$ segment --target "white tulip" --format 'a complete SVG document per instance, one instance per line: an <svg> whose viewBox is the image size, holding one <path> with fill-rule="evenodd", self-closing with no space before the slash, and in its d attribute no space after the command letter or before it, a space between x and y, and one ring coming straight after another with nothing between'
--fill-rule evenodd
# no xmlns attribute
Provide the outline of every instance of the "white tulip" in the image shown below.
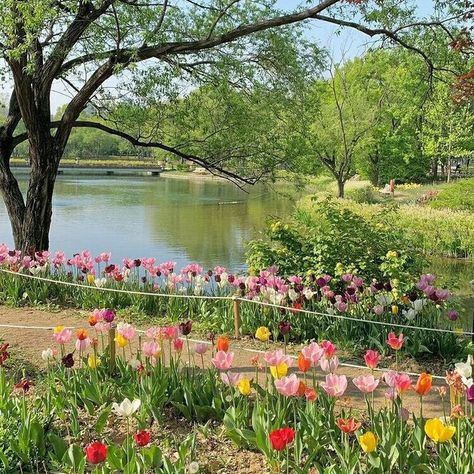
<svg viewBox="0 0 474 474"><path fill-rule="evenodd" d="M188 470L190 474L194 474L198 473L200 468L198 463L195 461L194 461L189 464L189 468Z"/></svg>
<svg viewBox="0 0 474 474"><path fill-rule="evenodd" d="M41 356L44 361L48 361L48 360L53 358L54 356L53 350L50 348L47 349L42 351L42 352Z"/></svg>
<svg viewBox="0 0 474 474"><path fill-rule="evenodd" d="M113 410L115 411L117 415L125 417L130 417L140 408L141 402L138 398L132 401L127 398L125 398L120 405L114 402L112 406Z"/></svg>
<svg viewBox="0 0 474 474"><path fill-rule="evenodd" d="M141 362L137 359L135 358L133 358L129 360L128 364L131 368L135 370L139 368L141 366Z"/></svg>
<svg viewBox="0 0 474 474"><path fill-rule="evenodd" d="M94 284L99 288L103 287L106 283L107 282L106 278L99 278L94 280Z"/></svg>
<svg viewBox="0 0 474 474"><path fill-rule="evenodd" d="M465 379L469 379L472 375L472 366L468 363L461 362L455 364L455 369L458 374L463 378Z"/></svg>

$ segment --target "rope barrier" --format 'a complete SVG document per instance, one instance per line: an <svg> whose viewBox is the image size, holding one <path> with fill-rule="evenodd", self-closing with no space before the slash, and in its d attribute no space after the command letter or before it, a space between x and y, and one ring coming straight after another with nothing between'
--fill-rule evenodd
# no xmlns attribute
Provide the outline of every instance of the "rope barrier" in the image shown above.
<svg viewBox="0 0 474 474"><path fill-rule="evenodd" d="M35 330L54 330L54 327L27 326L13 325L8 325L0 324L0 328L30 329ZM261 350L242 347L239 347L238 350L240 351L258 354L265 354L266 351ZM360 369L367 369L367 367L365 366L354 364L341 362L339 365L345 367ZM212 345L211 341L207 341L191 338L187 338L190 342L202 344ZM392 369L384 368L375 368L374 371L382 372L383 373L387 372ZM433 378L441 380L445 380L445 376L433 375ZM403 372L409 375L417 377L421 374L410 372ZM78 329L77 327L69 326L65 326L64 329ZM138 333L144 334L147 332L144 330L137 329ZM298 357L290 354L289 356L296 361Z"/></svg>
<svg viewBox="0 0 474 474"><path fill-rule="evenodd" d="M11 271L0 268L0 272L26 278L50 283L99 291L157 297L209 300L237 301L286 310L290 310L296 313L327 317L342 320L363 323L373 324L381 326L393 327L405 329L427 331L448 334L453 334L459 336L474 336L474 332L462 330L462 332L438 328L415 326L410 325L365 319L356 318L349 316L325 313L302 309L295 309L280 305L257 300L251 300L244 298L233 296L196 295L182 294L173 294L165 293L145 292L87 285L71 282L40 277L33 275Z"/></svg>

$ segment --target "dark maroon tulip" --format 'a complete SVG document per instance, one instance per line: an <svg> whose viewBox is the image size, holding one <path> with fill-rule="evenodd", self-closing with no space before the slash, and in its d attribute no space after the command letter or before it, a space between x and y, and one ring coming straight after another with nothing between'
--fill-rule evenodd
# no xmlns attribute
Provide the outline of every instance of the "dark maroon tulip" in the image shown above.
<svg viewBox="0 0 474 474"><path fill-rule="evenodd" d="M145 283L146 283L147 279L146 276L143 276L141 279L142 282Z"/></svg>
<svg viewBox="0 0 474 474"><path fill-rule="evenodd" d="M291 325L290 324L288 321L281 321L278 326L279 330L282 335L286 335L290 333L291 329Z"/></svg>
<svg viewBox="0 0 474 474"><path fill-rule="evenodd" d="M210 278L213 274L213 271L212 270L208 270L208 272L207 273Z"/></svg>
<svg viewBox="0 0 474 474"><path fill-rule="evenodd" d="M31 386L31 382L29 380L25 379L22 380L14 385L14 388L17 389L23 390L24 393L28 392Z"/></svg>
<svg viewBox="0 0 474 474"><path fill-rule="evenodd" d="M449 310L448 313L448 318L452 321L456 321L459 317L459 315L457 311L453 310Z"/></svg>
<svg viewBox="0 0 474 474"><path fill-rule="evenodd" d="M215 275L215 277L214 277L216 282L219 283L221 280L221 276L219 275Z"/></svg>
<svg viewBox="0 0 474 474"><path fill-rule="evenodd" d="M375 282L374 284L373 282L373 286L377 291L381 291L384 287L384 284L380 282Z"/></svg>
<svg viewBox="0 0 474 474"><path fill-rule="evenodd" d="M348 295L354 295L356 291L356 288L352 286L350 286L346 288L346 291Z"/></svg>
<svg viewBox="0 0 474 474"><path fill-rule="evenodd" d="M228 281L230 284L234 284L233 283L235 280L235 276L231 274L229 275L228 276Z"/></svg>
<svg viewBox="0 0 474 474"><path fill-rule="evenodd" d="M385 290L389 292L392 291L392 286L390 282L388 282L384 284L384 286Z"/></svg>
<svg viewBox="0 0 474 474"><path fill-rule="evenodd" d="M179 324L180 332L185 336L189 335L191 333L192 327L192 321L188 320L187 322L183 322Z"/></svg>
<svg viewBox="0 0 474 474"><path fill-rule="evenodd" d="M474 384L473 384L468 388L467 388L466 392L467 400L472 404L474 404Z"/></svg>
<svg viewBox="0 0 474 474"><path fill-rule="evenodd" d="M73 355L74 354L70 353L68 354L62 358L62 364L67 368L72 368L74 365L74 360Z"/></svg>
<svg viewBox="0 0 474 474"><path fill-rule="evenodd" d="M316 282L317 286L322 287L326 285L326 283L327 283L325 278L324 277L320 277L316 279Z"/></svg>
<svg viewBox="0 0 474 474"><path fill-rule="evenodd" d="M416 291L412 291L408 294L408 298L413 302L417 300L418 296Z"/></svg>
<svg viewBox="0 0 474 474"><path fill-rule="evenodd" d="M141 260L139 259L135 259L134 262L135 267L140 267L141 263Z"/></svg>

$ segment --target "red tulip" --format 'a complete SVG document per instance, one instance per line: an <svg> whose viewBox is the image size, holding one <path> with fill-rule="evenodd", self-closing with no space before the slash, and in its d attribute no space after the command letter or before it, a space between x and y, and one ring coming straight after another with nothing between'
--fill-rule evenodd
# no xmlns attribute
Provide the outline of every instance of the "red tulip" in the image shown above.
<svg viewBox="0 0 474 474"><path fill-rule="evenodd" d="M269 433L269 438L272 446L274 450L280 451L284 450L287 446L289 444L294 440L295 432L292 428L282 428L273 431Z"/></svg>
<svg viewBox="0 0 474 474"><path fill-rule="evenodd" d="M99 441L94 441L90 443L85 447L86 460L92 464L99 464L105 461L107 454L107 446Z"/></svg>
<svg viewBox="0 0 474 474"><path fill-rule="evenodd" d="M345 433L352 433L356 431L360 428L361 424L360 422L356 422L354 418L343 419L341 418L337 420L337 424L340 429Z"/></svg>
<svg viewBox="0 0 474 474"><path fill-rule="evenodd" d="M140 431L135 434L134 437L137 446L142 447L147 446L151 441L151 433L148 431Z"/></svg>
<svg viewBox="0 0 474 474"><path fill-rule="evenodd" d="M218 351L222 351L227 352L229 348L229 339L226 337L222 336L217 338L216 346Z"/></svg>

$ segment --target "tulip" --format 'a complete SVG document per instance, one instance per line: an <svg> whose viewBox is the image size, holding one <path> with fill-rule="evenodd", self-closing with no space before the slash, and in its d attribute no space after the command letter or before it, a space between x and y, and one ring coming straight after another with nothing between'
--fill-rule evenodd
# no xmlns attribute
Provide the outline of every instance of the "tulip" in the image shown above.
<svg viewBox="0 0 474 474"><path fill-rule="evenodd" d="M275 379L274 383L277 391L283 395L288 397L297 395L300 383L295 373L291 375L283 377L279 379Z"/></svg>
<svg viewBox="0 0 474 474"><path fill-rule="evenodd" d="M15 384L13 388L23 390L24 393L27 393L29 390L31 386L31 382L30 381L26 379L22 379L22 380Z"/></svg>
<svg viewBox="0 0 474 474"><path fill-rule="evenodd" d="M220 370L224 370L226 371L230 369L232 365L234 357L234 353L230 352L231 353L227 353L223 351L218 351L213 359L212 358L212 363L216 369Z"/></svg>
<svg viewBox="0 0 474 474"><path fill-rule="evenodd" d="M179 328L182 335L183 334L185 336L189 335L191 333L192 327L192 321L188 320L187 322L183 322L179 324Z"/></svg>
<svg viewBox="0 0 474 474"><path fill-rule="evenodd" d="M218 337L216 343L216 347L218 351L222 351L227 352L229 348L229 340L227 337L221 336L222 337Z"/></svg>
<svg viewBox="0 0 474 474"><path fill-rule="evenodd" d="M137 446L142 447L144 447L151 443L151 433L148 431L143 430L138 432L134 435L135 442Z"/></svg>
<svg viewBox="0 0 474 474"><path fill-rule="evenodd" d="M243 377L243 375L244 374L240 373L222 372L220 375L222 381L225 385L232 386L236 386L240 381Z"/></svg>
<svg viewBox="0 0 474 474"><path fill-rule="evenodd" d="M321 383L322 388L325 390L328 395L335 397L341 397L345 392L347 388L347 379L345 375L340 376L332 374L328 374L326 377L325 382Z"/></svg>
<svg viewBox="0 0 474 474"><path fill-rule="evenodd" d="M270 352L266 352L263 357L269 366L277 366L283 363L287 365L287 367L291 367L292 360L290 356L286 356L282 350L275 350L277 351Z"/></svg>
<svg viewBox="0 0 474 474"><path fill-rule="evenodd" d="M298 366L299 370L303 372L307 372L310 368L311 366L311 362L308 358L307 360L301 352L298 357Z"/></svg>
<svg viewBox="0 0 474 474"><path fill-rule="evenodd" d="M149 342L144 342L142 348L143 354L147 357L156 357L160 352L160 347L157 342L151 341L147 341Z"/></svg>
<svg viewBox="0 0 474 474"><path fill-rule="evenodd" d="M399 394L401 394L411 388L411 381L410 377L406 374L402 373L401 374L397 374L395 377L395 388Z"/></svg>
<svg viewBox="0 0 474 474"><path fill-rule="evenodd" d="M414 389L418 395L422 396L427 394L431 389L432 385L432 375L431 375L424 372L420 374L420 375L414 388Z"/></svg>
<svg viewBox="0 0 474 474"><path fill-rule="evenodd" d="M315 389L308 387L305 390L305 396L307 401L312 401L316 400L317 396Z"/></svg>
<svg viewBox="0 0 474 474"><path fill-rule="evenodd" d="M339 360L337 356L332 357L328 359L329 358L322 358L319 360L319 364L322 370L327 373L335 373L339 364Z"/></svg>
<svg viewBox="0 0 474 474"><path fill-rule="evenodd" d="M324 351L324 356L329 359L333 357L336 351L336 347L331 341L325 340L323 341L322 341L320 346Z"/></svg>
<svg viewBox="0 0 474 474"><path fill-rule="evenodd" d="M288 369L288 365L285 363L281 363L276 366L272 366L270 367L270 371L274 379L279 379L287 375Z"/></svg>
<svg viewBox="0 0 474 474"><path fill-rule="evenodd" d="M269 329L266 327L262 326L257 329L255 334L255 338L263 342L267 342L269 339L271 334Z"/></svg>
<svg viewBox="0 0 474 474"><path fill-rule="evenodd" d="M251 391L251 387L250 380L246 378L242 378L236 385L239 391L242 395L246 396L250 395Z"/></svg>
<svg viewBox="0 0 474 474"><path fill-rule="evenodd" d="M115 311L111 309L104 309L102 312L102 317L105 322L110 323L114 321L115 317Z"/></svg>
<svg viewBox="0 0 474 474"><path fill-rule="evenodd" d="M269 433L269 438L273 449L279 451L283 451L287 446L289 444L294 440L295 435L295 431L291 428L280 428L282 429L275 430Z"/></svg>
<svg viewBox="0 0 474 474"><path fill-rule="evenodd" d="M377 446L377 439L374 434L374 433L369 431L365 433L358 438L360 446L365 453L369 453L374 452Z"/></svg>
<svg viewBox="0 0 474 474"><path fill-rule="evenodd" d="M340 430L345 433L348 434L353 433L358 430L361 426L361 423L356 421L353 417L346 419L339 418L337 421L337 424Z"/></svg>
<svg viewBox="0 0 474 474"><path fill-rule="evenodd" d="M364 356L365 364L366 362L367 367L371 369L375 369L377 366L380 360L380 354L376 351L372 350L368 350Z"/></svg>
<svg viewBox="0 0 474 474"><path fill-rule="evenodd" d="M128 343L129 342L127 338L125 338L122 334L118 333L114 340L117 343L119 347L124 348Z"/></svg>
<svg viewBox="0 0 474 474"><path fill-rule="evenodd" d="M127 418L131 417L140 407L141 401L138 399L131 401L127 398L125 398L120 405L115 402L111 405L113 409L117 415Z"/></svg>
<svg viewBox="0 0 474 474"><path fill-rule="evenodd" d="M173 341L173 345L176 352L181 352L183 348L184 340L179 338L174 340Z"/></svg>
<svg viewBox="0 0 474 474"><path fill-rule="evenodd" d="M404 337L402 332L399 336L396 336L394 332L389 332L387 340L387 344L394 350L399 350L402 348L404 341Z"/></svg>
<svg viewBox="0 0 474 474"><path fill-rule="evenodd" d="M453 436L456 431L455 427L450 425L446 425L438 418L426 420L425 427L425 432L428 437L436 443L448 441Z"/></svg>
<svg viewBox="0 0 474 474"><path fill-rule="evenodd" d="M50 348L47 349L42 351L42 352L41 356L44 361L47 361L55 357L54 351Z"/></svg>
<svg viewBox="0 0 474 474"><path fill-rule="evenodd" d="M131 325L130 324L121 322L117 326L117 332L122 336L128 341L132 340L135 337L136 333L136 329Z"/></svg>
<svg viewBox="0 0 474 474"><path fill-rule="evenodd" d="M94 355L90 354L88 357L88 365L91 369L95 369L100 363L100 359Z"/></svg>
<svg viewBox="0 0 474 474"><path fill-rule="evenodd" d="M74 362L73 355L74 354L70 353L68 354L62 358L62 364L67 368L71 368L74 366Z"/></svg>
<svg viewBox="0 0 474 474"><path fill-rule="evenodd" d="M209 349L209 345L206 343L196 343L193 348L195 353L201 355L205 354L208 350Z"/></svg>
<svg viewBox="0 0 474 474"><path fill-rule="evenodd" d="M105 461L107 454L107 446L99 441L94 441L90 443L85 447L86 460L92 464L99 464Z"/></svg>
<svg viewBox="0 0 474 474"><path fill-rule="evenodd" d="M318 364L320 359L323 355L325 351L320 345L314 342L313 342L308 346L304 347L301 352L306 359L310 360L313 366L319 365Z"/></svg>
<svg viewBox="0 0 474 474"><path fill-rule="evenodd" d="M379 379L375 379L373 375L369 375L365 376L360 376L353 379L353 383L361 392L365 394L372 393L377 387L380 381Z"/></svg>
<svg viewBox="0 0 474 474"><path fill-rule="evenodd" d="M67 343L71 340L72 336L72 331L63 327L60 327L61 328L59 331L55 331L58 327L56 327L54 332L54 338L57 343L61 345L63 345Z"/></svg>
<svg viewBox="0 0 474 474"><path fill-rule="evenodd" d="M280 332L283 336L287 336L291 331L291 324L287 321L281 321L278 326L278 328Z"/></svg>
<svg viewBox="0 0 474 474"><path fill-rule="evenodd" d="M474 384L471 385L471 386L466 389L466 396L468 401L472 404L474 404Z"/></svg>

